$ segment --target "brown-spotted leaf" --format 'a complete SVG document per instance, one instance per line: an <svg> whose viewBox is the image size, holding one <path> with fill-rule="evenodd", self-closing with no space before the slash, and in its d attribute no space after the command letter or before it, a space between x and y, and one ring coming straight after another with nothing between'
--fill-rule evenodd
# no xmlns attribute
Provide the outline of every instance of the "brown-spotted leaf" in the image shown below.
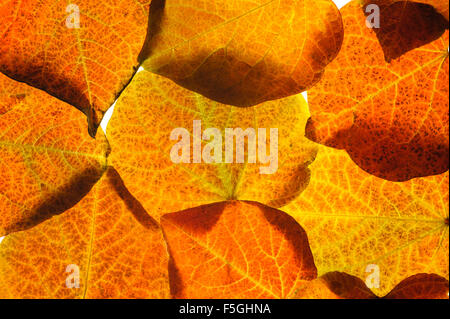
<svg viewBox="0 0 450 319"><path fill-rule="evenodd" d="M448 226L449 208L448 196L449 188L448 172L441 175L413 179L406 182L391 182L371 175L358 168L344 151L323 147L319 150L316 160L311 166L311 177L310 184L300 196L282 210L294 217L307 232L319 275L338 270L357 277L364 280L378 268L380 275L380 287L372 290L379 296L387 295L401 280L418 273L434 273L447 279L449 278L449 230Z"/></svg>
<svg viewBox="0 0 450 319"><path fill-rule="evenodd" d="M309 180L309 171L308 166L315 157L316 145L304 137L304 126L309 115L306 103L301 95L264 103L254 108L238 108L218 103L179 86L168 79L145 71L138 73L117 102L107 133L112 149L109 160L119 173L130 191L156 220L163 214L229 199L251 200L274 206L284 205L297 196L306 186ZM226 163L226 128L247 130L254 128L256 144L256 153L249 152L249 139L245 136L242 163L238 163L236 142L230 147L232 163ZM188 147L181 162L177 155L175 163L171 154L181 152L177 146L182 141L178 134L172 135L173 130L186 129ZM202 139L207 129L215 129L219 132L216 136ZM201 133L194 132L194 121L201 121ZM213 158L208 162L206 157L194 150L196 144L203 154L210 154ZM259 153L264 151L265 146L266 155L273 154L267 163ZM274 133L269 130L273 128L278 130L278 143ZM264 133L258 134L260 128L266 133L266 139L261 139ZM217 149L211 149L210 145L215 145Z"/></svg>
<svg viewBox="0 0 450 319"><path fill-rule="evenodd" d="M138 55L144 43L147 29L149 4L150 0L108 0L104 1L88 0L67 1L37 0L3 0L0 5L0 71L13 78L44 90L83 111L88 117L91 135L95 133L104 113L111 105L132 76L138 65Z"/></svg>
<svg viewBox="0 0 450 319"><path fill-rule="evenodd" d="M366 285L361 279L341 272L330 272L312 281L305 283L301 288L297 290L294 298L307 299L374 299L378 298ZM404 280L395 287L390 293L383 297L383 299L448 299L449 286L449 282L444 278L434 274L417 274Z"/></svg>
<svg viewBox="0 0 450 319"><path fill-rule="evenodd" d="M7 236L0 246L0 298L170 298L168 278L168 255L161 230L156 222L150 218L140 204L131 196L114 170L109 169L86 197L75 206L63 214L55 217L29 230ZM77 289L75 279L78 274L79 278Z"/></svg>
<svg viewBox="0 0 450 319"><path fill-rule="evenodd" d="M104 134L99 130L96 141L90 137L85 129L85 118L82 113L44 92L13 80L0 73L0 236L9 233L29 228L56 214L61 213L74 205L85 196L102 175L106 166L108 147Z"/></svg>
<svg viewBox="0 0 450 319"><path fill-rule="evenodd" d="M198 207L185 211L164 215L160 220L171 258L169 271L170 275L171 292L175 298L285 298L307 281L315 279L317 275L306 234L294 219L282 212L255 202L229 201Z"/></svg>
<svg viewBox="0 0 450 319"><path fill-rule="evenodd" d="M384 5L388 5L399 2L403 3L403 5L406 5L406 2L413 3L417 3L429 5L431 6L438 12L447 19L448 22L449 18L449 0L365 0L366 4L370 4L371 3L376 4L381 6Z"/></svg>
<svg viewBox="0 0 450 319"><path fill-rule="evenodd" d="M325 67L336 55L340 48L343 34L341 17L338 10L331 0L249 0L231 1L227 0L207 1L185 0L153 1L150 11L149 27L150 31L140 58L146 70L168 77L180 85L221 103L238 106L250 106L300 93L315 84L319 79Z"/></svg>
<svg viewBox="0 0 450 319"><path fill-rule="evenodd" d="M382 47L376 36L376 32L366 26L366 17L359 2L355 0L340 10L343 16L345 33L343 46L339 55L327 68L322 80L308 93L311 118L308 122L306 133L309 138L326 145L346 150L357 164L366 171L383 178L394 181L402 181L417 177L439 174L448 170L449 142L449 126L448 105L449 91L448 30L438 39L420 47L409 51L389 63L385 61Z"/></svg>
<svg viewBox="0 0 450 319"><path fill-rule="evenodd" d="M368 4L362 7L369 19L372 11L370 6L376 3L379 7L380 21L380 28L374 27L373 29L383 50L386 62L390 62L407 52L439 39L448 27L448 21L431 6L426 4L408 1L380 1L366 0Z"/></svg>

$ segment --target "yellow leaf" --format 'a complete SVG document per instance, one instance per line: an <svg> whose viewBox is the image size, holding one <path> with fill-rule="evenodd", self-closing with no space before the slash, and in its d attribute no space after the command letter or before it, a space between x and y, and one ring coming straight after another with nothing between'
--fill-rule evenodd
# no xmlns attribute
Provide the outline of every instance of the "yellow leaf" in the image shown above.
<svg viewBox="0 0 450 319"><path fill-rule="evenodd" d="M341 271L358 277L364 281L379 270L380 287L372 290L379 296L385 295L405 278L418 273L434 273L448 279L449 275L449 236L448 219L449 215L448 188L449 183L448 172L441 175L414 179L407 182L390 182L371 175L358 168L344 151L321 147L315 161L311 166L312 174L310 184L300 196L282 210L293 216L307 232L313 254L319 275L334 271Z"/></svg>
<svg viewBox="0 0 450 319"><path fill-rule="evenodd" d="M14 81L0 73L0 236L8 233L30 228L55 214L60 214L77 203L81 198L85 196L102 175L106 167L108 145L103 133L99 131L95 140L90 137L85 129L86 120L82 113L46 93L22 83Z"/></svg>
<svg viewBox="0 0 450 319"><path fill-rule="evenodd" d="M168 79L144 71L138 73L116 104L114 113L108 127L108 136L112 149L109 159L124 180L126 186L157 221L162 214L194 207L209 203L232 199L251 200L276 206L284 204L297 196L307 185L309 178L308 166L314 158L316 150L315 145L304 137L304 127L308 115L306 103L301 95L262 104L255 108L237 108L217 103L178 86ZM236 147L230 148L233 163L225 163L225 128L257 129L265 129L267 141L261 143L255 137L257 148L266 147L266 151L278 156L278 162L274 159L265 164L261 163L261 156L254 164L249 161L248 143L245 143L244 163L237 163ZM194 121L201 121L201 132L205 132L207 128L218 128L221 136L216 141L222 154L218 162L206 163L204 156L195 160L194 141L202 142L203 151L211 141L203 140L200 134L194 133ZM178 140L171 140L172 130L182 128L195 137L188 136L189 147L187 157L188 163L174 163L171 155ZM277 140L268 128L278 128L278 145L270 145ZM273 174L262 174L261 170L270 166L273 170Z"/></svg>
<svg viewBox="0 0 450 319"><path fill-rule="evenodd" d="M224 0L208 1L186 0L153 0L150 10L149 27L150 32L140 56L144 68L152 72L168 77L180 85L221 103L238 106L250 106L300 93L314 85L319 80L325 66L332 61L339 51L343 35L343 29L340 14L333 2L329 0L246 0L234 1Z"/></svg>
<svg viewBox="0 0 450 319"><path fill-rule="evenodd" d="M128 192L116 172L110 168L86 197L75 206L64 213L49 220L29 230L7 236L0 246L0 298L169 298L168 269L168 255L161 231L157 223L149 217L143 208Z"/></svg>
<svg viewBox="0 0 450 319"><path fill-rule="evenodd" d="M317 273L305 233L293 218L280 211L257 203L237 201L229 201L199 207L185 211L164 215L161 220L162 226L171 256L170 272L171 276L171 288L176 298L244 298L248 299L285 298L308 281L316 278Z"/></svg>

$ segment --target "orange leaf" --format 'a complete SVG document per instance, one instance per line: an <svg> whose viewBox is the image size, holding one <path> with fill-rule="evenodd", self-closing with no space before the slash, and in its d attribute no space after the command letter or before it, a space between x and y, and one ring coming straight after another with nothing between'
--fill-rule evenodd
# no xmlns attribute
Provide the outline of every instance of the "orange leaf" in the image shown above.
<svg viewBox="0 0 450 319"><path fill-rule="evenodd" d="M139 63L137 59L145 39L148 15L148 0L123 0L119 1L105 0L100 2L95 0L78 0L74 2L76 6L67 1L3 0L0 6L0 71L13 78L44 90L83 111L89 117L91 134L93 136L105 112L110 106L133 75Z"/></svg>
<svg viewBox="0 0 450 319"><path fill-rule="evenodd" d="M176 298L284 298L307 281L316 278L316 270L305 232L292 218L282 212L254 202L229 201L200 207L176 213L168 214L162 217L161 223L171 258L170 267L171 291Z"/></svg>
<svg viewBox="0 0 450 319"><path fill-rule="evenodd" d="M339 272L332 272L326 274L319 278L309 282L302 286L297 292L295 298L310 299L374 299L378 297L370 291L361 279ZM395 287L384 299L448 299L449 285L449 281L435 274L417 274L404 280Z"/></svg>
<svg viewBox="0 0 450 319"><path fill-rule="evenodd" d="M128 193L118 175L114 170L109 169L102 179L94 187L88 195L75 206L63 214L55 217L29 230L7 236L0 246L0 298L169 298L169 289L167 267L168 257L161 231L156 222L149 217L137 201ZM79 276L79 288L75 287L77 273Z"/></svg>
<svg viewBox="0 0 450 319"><path fill-rule="evenodd" d="M55 214L61 213L74 205L88 192L105 171L108 146L103 132L99 132L95 141L85 131L85 117L77 110L41 91L22 83L16 82L0 74L0 214L0 236L8 233L30 228Z"/></svg>
<svg viewBox="0 0 450 319"><path fill-rule="evenodd" d="M377 296L372 292L361 279L341 272L329 272L320 277L305 284L297 290L291 298L296 299L373 299Z"/></svg>
<svg viewBox="0 0 450 319"><path fill-rule="evenodd" d="M439 174L448 170L449 142L449 128L448 105L449 91L448 30L440 38L430 43L409 51L390 63L386 63L382 47L377 39L375 31L366 27L366 18L359 1L353 1L342 9L345 32L343 47L337 58L328 66L320 83L309 92L310 109L312 116L308 123L306 133L308 137L318 142L347 151L355 162L363 169L382 178L394 181L402 181L417 177Z"/></svg>
<svg viewBox="0 0 450 319"><path fill-rule="evenodd" d="M449 230L448 226L449 208L448 193L449 177L448 172L441 175L414 179L407 182L390 182L367 173L355 166L347 154L343 151L322 147L311 167L312 174L310 184L302 194L290 204L281 209L294 217L307 232L314 258L320 275L333 271L339 270L364 280L378 268L381 287L373 290L379 296L385 295L402 280L418 273L434 273L448 279L449 275Z"/></svg>
<svg viewBox="0 0 450 319"><path fill-rule="evenodd" d="M338 10L331 0L251 0L232 1L226 0L208 1L184 0L170 1L158 0L152 2L149 19L151 32L148 37L140 58L143 62L143 67L152 72L168 77L180 85L221 103L238 106L252 106L270 100L278 99L299 93L309 88L318 81L325 67L336 55L341 45L343 35L341 18Z"/></svg>
<svg viewBox="0 0 450 319"><path fill-rule="evenodd" d="M117 102L114 113L108 126L108 138L111 144L112 150L109 160L119 173L130 191L143 205L152 217L158 220L162 214L194 207L205 204L231 199L252 200L275 206L284 205L297 196L308 184L310 173L308 167L315 157L316 145L304 137L304 126L309 115L306 103L301 95L294 96L262 104L255 108L237 108L215 102L181 87L161 76L142 71L138 73ZM226 128L254 129L255 135L262 128L266 133L266 141L256 143L258 149L265 145L267 154L273 153L274 159L263 165L260 155L255 163L249 162L248 139L245 138L245 152L242 163L237 163L237 147L233 147L233 163L225 163ZM188 149L184 154L189 162L174 163L171 154L179 140L171 140L171 134L174 129L184 129L194 137L188 136ZM219 161L208 163L205 159L205 148L212 142L218 144ZM221 136L210 140L202 139L202 134L216 127ZM194 134L194 121L201 121L201 132ZM277 141L276 136L270 132L271 127L278 129L278 144L272 147L271 143ZM194 151L194 138L202 148L202 153ZM272 174L262 174L260 169L269 167ZM194 153L199 155L199 159L194 159Z"/></svg>

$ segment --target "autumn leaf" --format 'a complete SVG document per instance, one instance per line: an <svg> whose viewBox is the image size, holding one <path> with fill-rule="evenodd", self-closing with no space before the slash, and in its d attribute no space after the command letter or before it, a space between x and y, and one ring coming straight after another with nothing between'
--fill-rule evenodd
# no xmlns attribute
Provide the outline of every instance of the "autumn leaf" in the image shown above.
<svg viewBox="0 0 450 319"><path fill-rule="evenodd" d="M110 106L135 72L139 64L137 59L145 39L147 29L149 0L106 0L101 2L92 0L77 0L75 5L66 1L16 0L3 0L0 7L0 71L14 79L25 82L35 87L42 89L81 110L89 117L91 135L93 136L105 112Z"/></svg>
<svg viewBox="0 0 450 319"><path fill-rule="evenodd" d="M385 59L388 63L409 51L418 48L440 38L448 27L448 21L443 17L432 7L426 4L407 1L389 1L381 0L377 1L367 0L368 5L362 7L369 20L373 4L379 5L380 27L374 27L373 29L383 50Z"/></svg>
<svg viewBox="0 0 450 319"><path fill-rule="evenodd" d="M405 53L400 57L387 64L382 48L375 31L366 27L366 18L359 1L353 1L341 10L344 22L345 36L342 50L336 59L328 66L320 83L308 92L311 115L306 131L307 136L313 140L329 146L347 150L353 160L362 168L370 173L392 181L402 181L417 177L439 174L448 170L449 142L449 128L448 105L449 90L448 30L437 40Z"/></svg>
<svg viewBox="0 0 450 319"><path fill-rule="evenodd" d="M441 175L419 178L404 182L391 182L366 173L355 165L344 151L321 147L315 161L311 166L312 173L310 183L303 193L291 203L281 209L295 218L307 233L317 268L320 276L328 272L341 271L364 280L371 274L369 265L374 265L380 270L380 288L372 290L379 296L383 296L390 292L398 283L410 276L420 273L434 273L449 280L449 236L448 219L449 215L448 188L449 183L448 172Z"/></svg>
<svg viewBox="0 0 450 319"><path fill-rule="evenodd" d="M393 0L365 0L367 4L371 3L379 5L387 5L395 3L400 2L404 4L409 3L419 3L429 5L433 7L438 12L447 19L448 22L449 18L449 1L447 0Z"/></svg>
<svg viewBox="0 0 450 319"><path fill-rule="evenodd" d="M106 167L108 147L103 132L99 132L95 141L85 131L85 118L82 113L42 91L12 80L0 73L0 236L13 232L30 228L56 214L60 214L77 203L92 187L102 175Z"/></svg>
<svg viewBox="0 0 450 319"><path fill-rule="evenodd" d="M75 206L66 212L47 221L29 230L7 236L0 246L0 298L170 298L168 279L168 256L160 228L157 223L148 216L140 204L131 196L114 170L109 169L86 197ZM79 274L79 288L74 287L76 274Z"/></svg>
<svg viewBox="0 0 450 319"><path fill-rule="evenodd" d="M290 298L293 299L372 299L377 298L362 280L356 277L340 272L329 272L316 279L307 282L296 290Z"/></svg>
<svg viewBox="0 0 450 319"><path fill-rule="evenodd" d="M419 274L418 275L412 276L403 281L393 289L393 291L383 298L387 299L449 299L449 281L437 275Z"/></svg>
<svg viewBox="0 0 450 319"><path fill-rule="evenodd" d="M237 108L215 102L180 87L164 77L144 71L138 73L117 102L114 113L109 124L107 133L112 149L109 159L112 166L116 168L130 192L139 200L153 218L157 220L163 214L230 199L252 200L275 206L284 205L297 196L306 186L309 180L309 165L315 157L316 146L304 137L304 127L309 114L303 97L299 95L271 102L267 102L254 108ZM226 163L226 128L241 129L253 128L258 135L257 141L258 155L250 157L248 137L245 137L245 152L239 152L243 155L242 164L238 162L236 147L227 148L231 151L230 163ZM182 141L179 136L172 136L172 131L185 128L188 141L188 148L179 160L177 144ZM208 129L215 129L220 132L202 140ZM194 133L194 121L200 121L201 127ZM270 128L278 128L278 143L274 134ZM264 154L264 146L268 162L259 153L260 149ZM195 143L201 151L194 151ZM266 138L259 141L265 131ZM216 145L215 149L211 150L211 144ZM265 130L259 135L259 129Z"/></svg>
<svg viewBox="0 0 450 319"><path fill-rule="evenodd" d="M160 220L171 257L169 272L172 295L176 298L282 298L290 295L293 290L316 277L316 271L305 231L290 217L282 212L254 202L230 201L199 207L181 212L164 215Z"/></svg>
<svg viewBox="0 0 450 319"><path fill-rule="evenodd" d="M422 3L428 4L432 6L447 19L448 22L449 18L449 1L447 0L417 0L420 1Z"/></svg>
<svg viewBox="0 0 450 319"><path fill-rule="evenodd" d="M143 67L149 71L168 77L180 85L221 103L238 106L250 106L300 93L314 85L319 79L326 65L332 61L340 49L343 34L341 17L338 10L331 0L251 0L232 1L226 0L209 1L183 0L173 1L157 0L152 2L150 10L149 27L150 31L140 57Z"/></svg>
<svg viewBox="0 0 450 319"><path fill-rule="evenodd" d="M295 298L308 299L374 299L378 298L366 285L361 279L341 272L330 272L312 281L305 283L296 293ZM435 274L417 274L404 280L395 287L390 293L383 297L385 299L448 299L449 285L449 281Z"/></svg>

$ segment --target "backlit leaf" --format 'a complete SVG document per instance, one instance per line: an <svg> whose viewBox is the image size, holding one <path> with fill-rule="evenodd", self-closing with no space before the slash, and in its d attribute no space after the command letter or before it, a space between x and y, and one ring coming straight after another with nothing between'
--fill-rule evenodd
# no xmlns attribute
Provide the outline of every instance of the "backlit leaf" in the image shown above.
<svg viewBox="0 0 450 319"><path fill-rule="evenodd" d="M316 146L304 137L304 127L308 116L307 105L301 95L264 103L254 108L238 108L218 103L180 87L164 77L144 71L138 73L119 99L108 127L108 138L111 144L112 152L109 158L111 163L118 171L130 191L157 221L162 214L194 207L204 204L232 199L252 200L273 206L279 206L285 204L297 196L306 186L309 180L308 166L315 157ZM257 142L257 147L265 146L268 155L271 141L275 141L275 136L269 132L270 127L278 129L278 147L272 147L272 155L278 153L278 165L274 159L269 163L263 164L259 155L255 164L248 160L248 143L246 143L244 163L237 163L236 147L233 148L233 163L225 163L225 128L257 129L265 129L267 139L265 144ZM194 163L193 140L200 141L201 137L193 132L193 120L201 121L202 133L208 128L217 128L223 136L217 142L222 153L219 163L205 163L204 156L200 163ZM171 156L172 149L179 140L171 140L171 131L178 128L185 128L192 136L187 156L190 163L174 163ZM273 174L262 174L260 168L273 167ZM209 141L203 141L203 150Z"/></svg>
<svg viewBox="0 0 450 319"><path fill-rule="evenodd" d="M388 299L449 299L449 281L439 276L435 275L421 274L417 274L419 275L412 276L404 280L391 291L385 298Z"/></svg>
<svg viewBox="0 0 450 319"><path fill-rule="evenodd" d="M344 273L336 272L332 272L324 275L315 280L305 283L297 292L295 298L310 299L373 299L378 298L365 284L361 279ZM449 281L435 274L417 274L404 280L395 287L390 293L383 297L385 299L448 299L449 285Z"/></svg>
<svg viewBox="0 0 450 319"><path fill-rule="evenodd" d="M316 160L311 166L311 181L305 191L292 203L281 209L294 217L307 232L319 275L338 270L365 280L373 271L371 265L378 267L380 275L380 287L372 290L379 296L387 295L401 280L418 273L434 273L448 279L449 275L449 236L448 219L449 215L448 188L449 183L448 172L441 175L414 179L407 182L390 182L367 173L357 167L345 152L324 147L319 150Z"/></svg>
<svg viewBox="0 0 450 319"><path fill-rule="evenodd" d="M368 3L371 3L381 5L390 4L398 2L407 3L405 2L413 3L417 3L426 4L431 6L435 8L435 10L444 16L447 20L448 22L449 18L449 0L396 0L365 0L367 4Z"/></svg>
<svg viewBox="0 0 450 319"><path fill-rule="evenodd" d="M385 56L385 60L389 62L401 56L410 50L418 48L440 38L448 27L448 21L443 17L432 7L426 4L408 1L403 1L367 0L367 5L361 7L370 21L374 3L379 6L380 24L379 29L375 26L373 30L376 34Z"/></svg>
<svg viewBox="0 0 450 319"><path fill-rule="evenodd" d="M326 65L336 56L342 41L342 21L338 10L331 0L248 0L232 1L226 0L208 1L186 0L157 0L152 2L149 23L150 32L140 57L146 69L169 78L182 86L202 94L207 97L225 104L240 106L250 106L296 94L308 89L318 81Z"/></svg>
<svg viewBox="0 0 450 319"><path fill-rule="evenodd" d="M109 169L86 197L75 206L63 214L55 217L29 230L7 236L0 246L0 298L170 298L167 270L168 255L161 231L157 223L149 217L138 202L128 193L118 175L114 170ZM79 287L73 287L76 266L79 276Z"/></svg>
<svg viewBox="0 0 450 319"><path fill-rule="evenodd" d="M366 171L392 181L402 181L417 177L439 174L448 170L449 143L449 128L448 105L449 91L448 30L437 40L407 52L389 63L385 61L383 50L374 30L367 27L365 14L359 2L355 0L342 9L345 32L343 47L337 58L328 66L320 83L308 92L311 115L306 131L307 136L315 141L347 151L355 162Z"/></svg>
<svg viewBox="0 0 450 319"><path fill-rule="evenodd" d="M117 96L130 79L138 65L138 55L144 42L147 29L149 0L106 0L102 1L90 0L65 1L37 0L1 0L0 9L0 71L15 79L45 90L49 93L73 105L83 111L89 117L91 134L93 135L105 112L115 100ZM77 25L77 12L79 12L79 29Z"/></svg>
<svg viewBox="0 0 450 319"><path fill-rule="evenodd" d="M253 202L230 201L199 207L181 212L169 214L162 217L161 222L171 257L170 267L171 291L175 298L282 298L288 296L306 281L314 279L317 275L305 232L292 218L282 212Z"/></svg>
<svg viewBox="0 0 450 319"><path fill-rule="evenodd" d="M90 137L85 129L85 118L82 113L46 93L22 83L16 82L0 73L0 236L12 232L29 228L52 216L63 212L77 203L90 189L105 171L108 146L103 132L98 132L96 141Z"/></svg>

